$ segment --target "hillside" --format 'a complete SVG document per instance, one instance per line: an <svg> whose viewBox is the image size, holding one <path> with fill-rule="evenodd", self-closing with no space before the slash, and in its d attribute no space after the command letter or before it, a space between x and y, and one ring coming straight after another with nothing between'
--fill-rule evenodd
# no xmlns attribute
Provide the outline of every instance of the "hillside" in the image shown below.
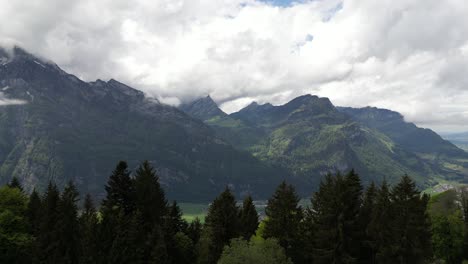
<svg viewBox="0 0 468 264"><path fill-rule="evenodd" d="M87 83L61 70L57 65L40 59L19 48L15 48L13 56L3 52L0 67L0 87L4 98L22 100L25 104L0 105L0 181L6 182L16 175L30 191L34 186L42 190L51 178L61 185L70 180L75 181L81 191L99 194L104 191L104 184L118 160L127 160L133 169L141 160L150 160L157 168L169 197L181 200L209 200L228 184L238 194L250 192L259 197L265 197L286 174L263 163L245 152L237 150L216 136L210 127L173 107L161 104L157 100L145 97L143 93L115 80Z"/></svg>
<svg viewBox="0 0 468 264"><path fill-rule="evenodd" d="M239 148L248 151L263 161L289 169L298 181L306 181L305 186L316 186L321 176L330 171L340 170L345 171L355 167L367 182L371 180L382 181L384 177L390 182L394 182L404 174L412 175L421 187L429 186L441 180L465 181L468 174L468 155L452 144L444 140L431 130L419 128L413 124L405 122L400 114L386 110L368 108L358 109L336 107L326 98L308 95L303 95L283 105L275 106L268 104L261 105L253 103L238 112L225 116L217 116L204 121L217 131L218 135Z"/></svg>

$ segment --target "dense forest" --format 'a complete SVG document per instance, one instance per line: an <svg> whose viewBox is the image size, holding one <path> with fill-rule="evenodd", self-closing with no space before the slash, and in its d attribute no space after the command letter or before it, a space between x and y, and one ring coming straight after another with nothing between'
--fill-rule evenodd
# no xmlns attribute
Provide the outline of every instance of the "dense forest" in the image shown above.
<svg viewBox="0 0 468 264"><path fill-rule="evenodd" d="M397 185L390 186L384 181L381 185L371 184L365 189L354 169L344 174L327 175L320 184L318 191L312 195L310 207L302 208L299 204L299 198L293 186L284 182L279 185L267 204L264 219L260 219L251 197L247 195L240 206L228 187L210 204L204 223L197 219L189 223L185 221L177 203L167 201L155 170L148 162L144 162L134 173L129 172L126 162L120 161L113 171L105 187L106 195L98 207L89 194L82 200L73 182L69 183L61 190L51 181L43 194L34 191L27 195L17 178L13 178L9 184L0 188L0 263L198 263L203 264L256 263L260 264L319 263L461 263L468 253L468 196L461 192L451 192L452 197L460 197L458 204L444 196L431 197L418 191L410 176L403 176Z"/></svg>

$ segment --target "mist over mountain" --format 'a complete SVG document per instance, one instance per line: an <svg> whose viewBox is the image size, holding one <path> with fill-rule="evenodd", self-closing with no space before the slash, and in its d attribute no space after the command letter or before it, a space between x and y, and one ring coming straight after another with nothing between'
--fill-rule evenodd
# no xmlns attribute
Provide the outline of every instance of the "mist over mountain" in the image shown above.
<svg viewBox="0 0 468 264"><path fill-rule="evenodd" d="M62 185L72 179L84 193L103 194L105 182L118 160L127 160L133 169L142 160L149 160L157 169L162 182L171 198L195 200L206 200L211 198L226 186L230 186L237 194L251 193L264 198L286 174L265 164L245 152L237 150L217 136L211 128L200 121L171 106L165 105L137 90L115 80L105 81L85 82L65 72L53 63L38 58L19 48L15 48L12 55L2 50L2 62L0 66L0 86L3 100L11 103L0 106L0 180L4 183L16 176L23 182L28 190L35 188L43 189L51 179Z"/></svg>
<svg viewBox="0 0 468 264"><path fill-rule="evenodd" d="M20 178L28 190L35 188L43 189L50 179L61 185L72 179L82 191L101 195L107 177L118 160L127 160L133 169L141 161L148 160L156 167L169 196L183 200L208 200L227 185L239 194L251 193L259 198L266 197L278 182L285 179L298 186L299 193L305 196L317 186L323 175L329 172L357 169L365 182L387 180L394 183L401 175L410 174L421 187L428 187L443 180L465 182L468 174L468 154L429 129L423 129L405 121L401 114L389 110L373 108L349 108L335 107L329 99L310 95L300 96L283 105L259 104L254 102L237 112L228 115L219 108L210 96L184 104L177 108L166 105L140 91L115 80L86 82L64 71L52 62L34 56L17 47L11 53L0 49L0 180L5 183L13 176Z"/></svg>

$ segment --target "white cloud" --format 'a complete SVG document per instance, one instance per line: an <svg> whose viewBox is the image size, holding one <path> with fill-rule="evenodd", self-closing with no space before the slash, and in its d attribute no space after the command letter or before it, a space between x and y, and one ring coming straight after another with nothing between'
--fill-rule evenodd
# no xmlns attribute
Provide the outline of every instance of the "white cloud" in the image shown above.
<svg viewBox="0 0 468 264"><path fill-rule="evenodd" d="M87 80L115 78L171 103L211 94L226 110L233 111L253 100L278 104L304 93L311 93L329 97L337 105L386 107L402 112L408 120L442 131L453 130L468 130L468 74L468 4L462 0L380 0L343 0L302 1L287 7L277 7L256 0L140 0L136 1L112 0L48 1L0 0L0 35L2 41L16 42L31 51L55 61L66 70Z"/></svg>
<svg viewBox="0 0 468 264"><path fill-rule="evenodd" d="M3 91L5 91L9 89L9 87L7 86L5 87L3 87L0 92L0 107L2 106L15 105L19 105L26 104L27 102L23 100L17 99L13 99L6 97Z"/></svg>

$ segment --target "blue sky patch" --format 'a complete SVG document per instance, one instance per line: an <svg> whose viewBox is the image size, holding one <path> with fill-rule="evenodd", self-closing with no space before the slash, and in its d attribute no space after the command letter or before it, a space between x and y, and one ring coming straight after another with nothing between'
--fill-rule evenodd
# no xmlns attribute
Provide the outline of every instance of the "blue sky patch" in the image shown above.
<svg viewBox="0 0 468 264"><path fill-rule="evenodd" d="M300 0L293 1L295 0L261 0L259 1L264 2L277 6L286 7L292 5L292 3L297 2L305 2Z"/></svg>

